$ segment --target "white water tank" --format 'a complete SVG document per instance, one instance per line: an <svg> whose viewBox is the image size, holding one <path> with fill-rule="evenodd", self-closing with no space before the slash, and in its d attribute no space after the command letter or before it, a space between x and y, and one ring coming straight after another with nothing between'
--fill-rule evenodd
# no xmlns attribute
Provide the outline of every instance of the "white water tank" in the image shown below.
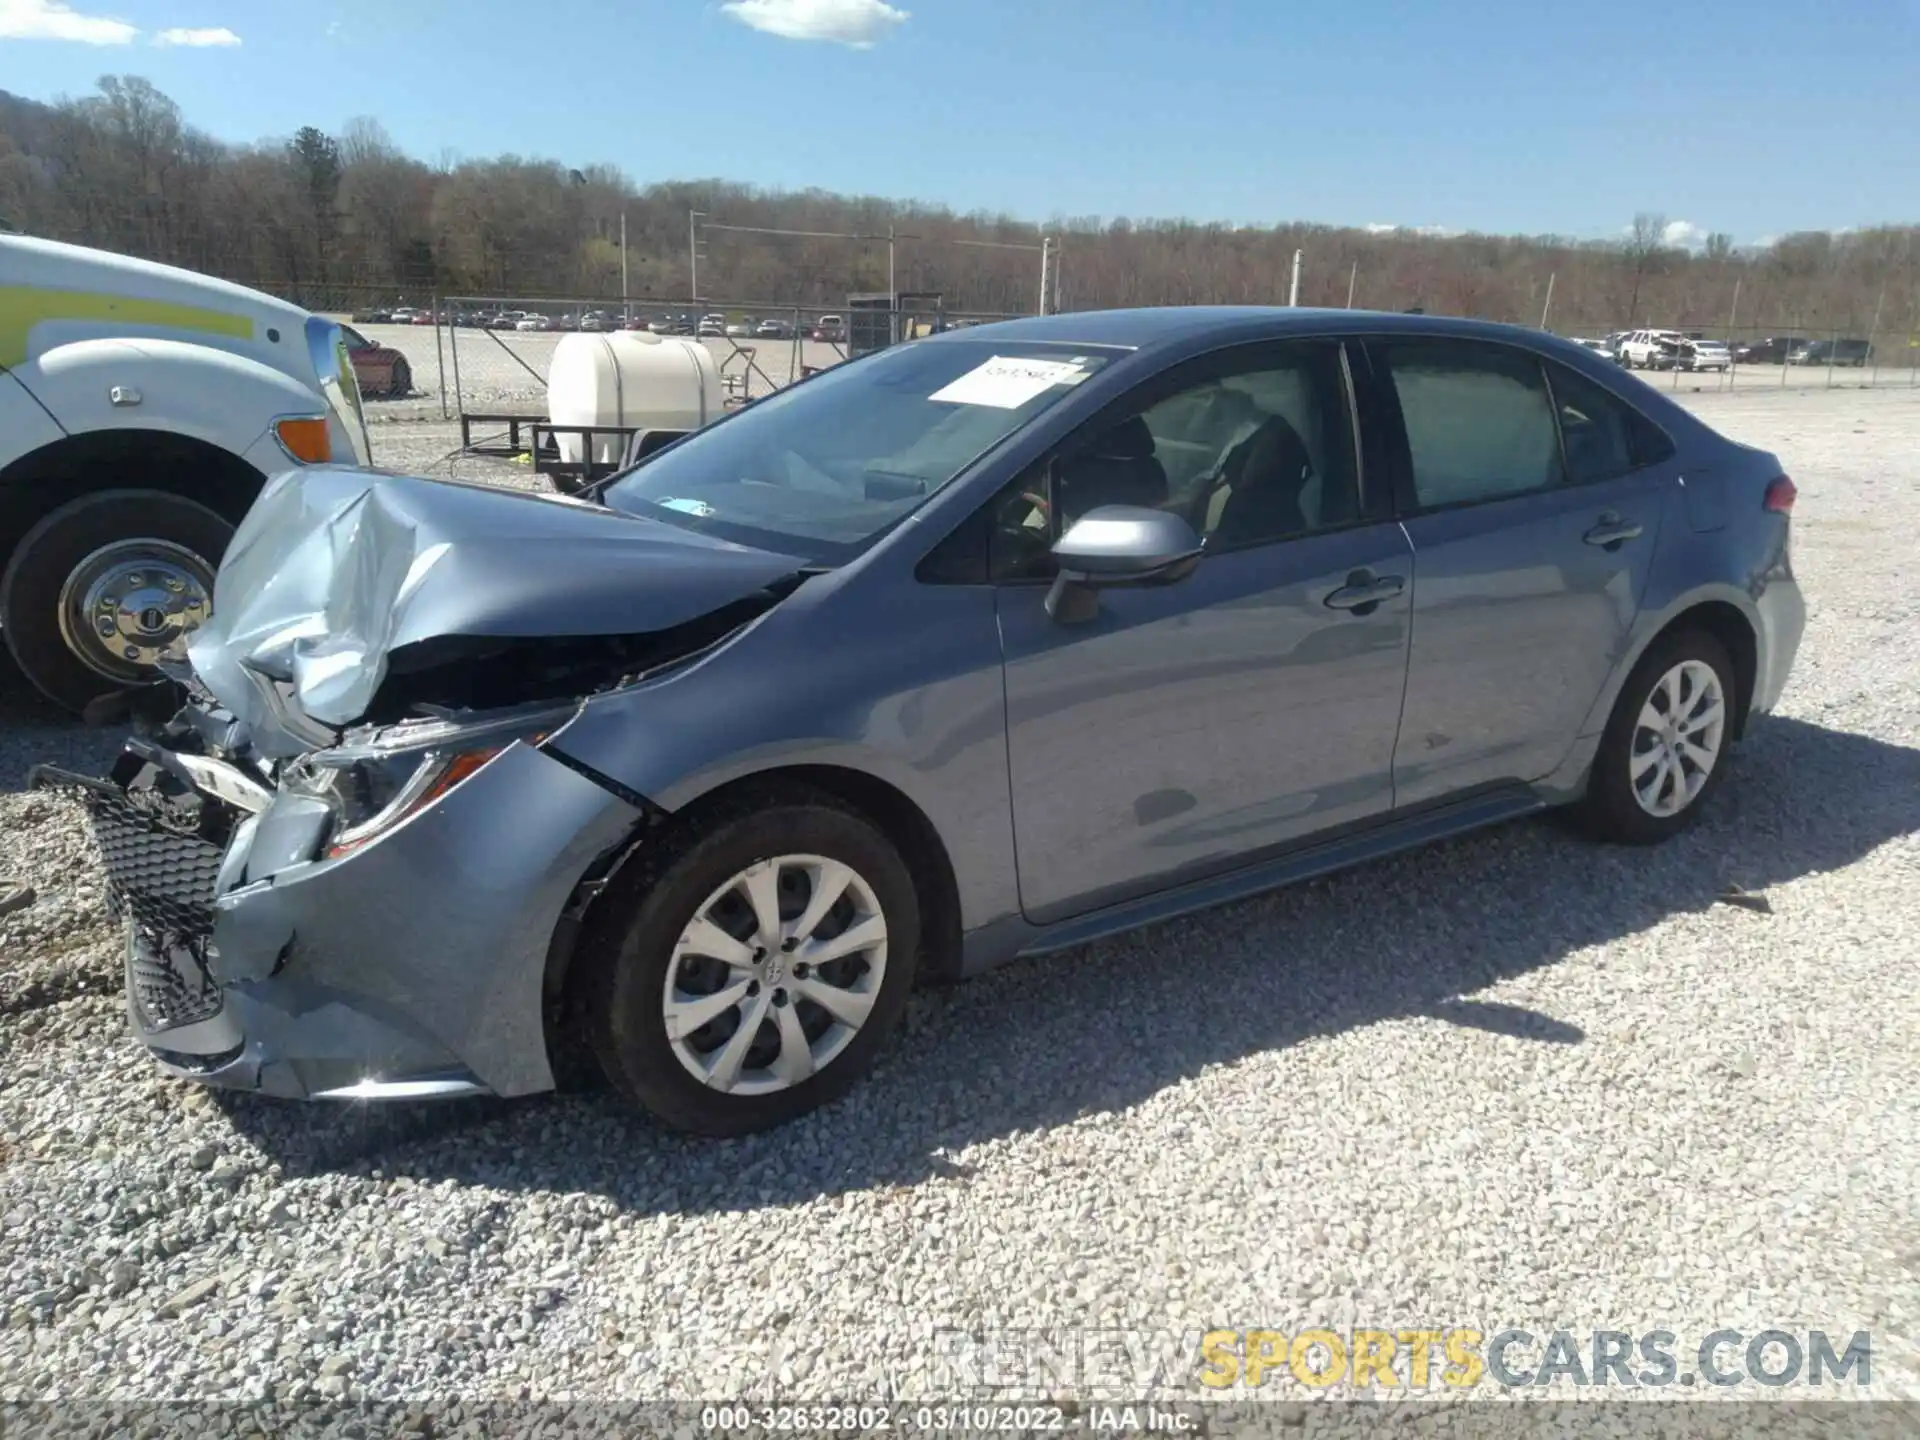
<svg viewBox="0 0 1920 1440"><path fill-rule="evenodd" d="M607 334L569 333L558 342L548 370L549 419L557 426L627 426L647 430L694 430L719 418L723 410L723 389L718 365L709 349L695 339L622 331ZM595 437L593 462L610 465L621 460L626 442L622 436ZM563 435L555 437L562 461L580 463L583 437Z"/></svg>

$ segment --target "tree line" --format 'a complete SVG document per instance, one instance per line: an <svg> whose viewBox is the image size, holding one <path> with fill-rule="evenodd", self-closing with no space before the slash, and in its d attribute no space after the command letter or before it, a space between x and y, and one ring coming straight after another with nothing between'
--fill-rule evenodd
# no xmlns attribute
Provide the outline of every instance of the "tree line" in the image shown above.
<svg viewBox="0 0 1920 1440"><path fill-rule="evenodd" d="M638 185L610 165L578 169L523 156L425 161L402 153L372 118L250 145L225 144L190 126L177 104L142 78L104 77L94 94L47 105L0 93L0 218L20 231L156 259L239 281L321 310L453 296L687 299L839 307L851 292L886 290L890 259L899 290L939 292L950 310L1029 314L1040 301L1040 237L1056 237L1060 309L1187 303L1285 303L1295 250L1304 251L1300 303L1473 316L1584 333L1643 326L1875 334L1905 351L1920 328L1920 225L1889 225L1849 232L1804 231L1746 250L1717 234L1695 248L1672 244L1664 218L1644 213L1615 241L1348 228L1297 223L1255 228L1175 220L1056 217L1044 225L995 214L819 191L776 192L714 179ZM774 236L690 224L696 211L712 226L812 232Z"/></svg>

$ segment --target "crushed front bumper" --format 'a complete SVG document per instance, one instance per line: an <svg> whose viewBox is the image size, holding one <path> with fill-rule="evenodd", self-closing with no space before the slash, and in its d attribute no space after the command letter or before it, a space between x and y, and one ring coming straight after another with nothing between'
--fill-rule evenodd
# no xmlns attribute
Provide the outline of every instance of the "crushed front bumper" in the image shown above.
<svg viewBox="0 0 1920 1440"><path fill-rule="evenodd" d="M549 949L569 900L594 863L633 832L641 811L529 745L514 745L434 804L358 851L329 859L299 797L281 791L256 815L201 791L201 811L213 818L190 833L131 798L128 788L146 761L130 750L108 780L40 767L32 784L79 795L99 846L111 903L125 923L128 1014L136 1035L169 1071L185 1078L288 1098L417 1098L485 1093L515 1095L550 1089L545 986Z"/></svg>

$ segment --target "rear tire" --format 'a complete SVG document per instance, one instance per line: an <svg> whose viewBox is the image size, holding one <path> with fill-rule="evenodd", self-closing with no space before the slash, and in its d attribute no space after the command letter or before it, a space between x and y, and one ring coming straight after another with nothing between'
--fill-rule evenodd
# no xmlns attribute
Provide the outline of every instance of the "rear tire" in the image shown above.
<svg viewBox="0 0 1920 1440"><path fill-rule="evenodd" d="M1650 844L1666 840L1694 823L1728 769L1735 719L1741 703L1733 664L1719 641L1704 631L1684 630L1659 638L1637 664L1622 688L1593 761L1586 794L1573 813L1578 824L1596 838L1625 844Z"/></svg>
<svg viewBox="0 0 1920 1440"><path fill-rule="evenodd" d="M111 490L82 495L44 516L18 543L0 581L0 621L8 647L26 677L53 702L76 713L101 696L160 678L150 658L192 629L210 609L212 578L234 529L217 513L176 493L140 490Z"/></svg>
<svg viewBox="0 0 1920 1440"><path fill-rule="evenodd" d="M392 368L389 387L387 392L388 398L397 399L408 397L412 392L413 385L409 363L401 358Z"/></svg>
<svg viewBox="0 0 1920 1440"><path fill-rule="evenodd" d="M597 905L582 940L581 999L590 1042L615 1090L675 1128L713 1136L741 1135L784 1123L843 1095L867 1070L908 1004L918 955L920 918L915 886L896 848L870 820L831 795L802 786L780 785L743 792L690 820L649 859L628 865ZM748 883L772 874L767 886L785 929L806 928L786 945L756 920ZM830 866L850 877L824 920L805 928L806 913ZM857 931L880 941L809 967L804 958ZM849 1004L861 1007L859 1022L849 1027L838 1016ZM678 1021L670 1035L669 1006Z"/></svg>

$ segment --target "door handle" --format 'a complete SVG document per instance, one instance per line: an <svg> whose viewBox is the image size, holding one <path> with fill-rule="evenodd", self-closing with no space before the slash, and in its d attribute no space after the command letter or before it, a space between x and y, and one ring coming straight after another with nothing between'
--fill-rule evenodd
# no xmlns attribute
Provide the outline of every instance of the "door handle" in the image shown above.
<svg viewBox="0 0 1920 1440"><path fill-rule="evenodd" d="M1349 574L1345 585L1329 594L1324 602L1327 607L1363 615L1369 614L1383 601L1399 595L1404 589L1404 578L1397 576L1374 576L1370 571L1358 570Z"/></svg>
<svg viewBox="0 0 1920 1440"><path fill-rule="evenodd" d="M1609 512L1602 515L1596 525L1585 532L1583 536L1585 543L1615 551L1626 541L1639 537L1645 528L1640 523L1623 520L1618 514Z"/></svg>

